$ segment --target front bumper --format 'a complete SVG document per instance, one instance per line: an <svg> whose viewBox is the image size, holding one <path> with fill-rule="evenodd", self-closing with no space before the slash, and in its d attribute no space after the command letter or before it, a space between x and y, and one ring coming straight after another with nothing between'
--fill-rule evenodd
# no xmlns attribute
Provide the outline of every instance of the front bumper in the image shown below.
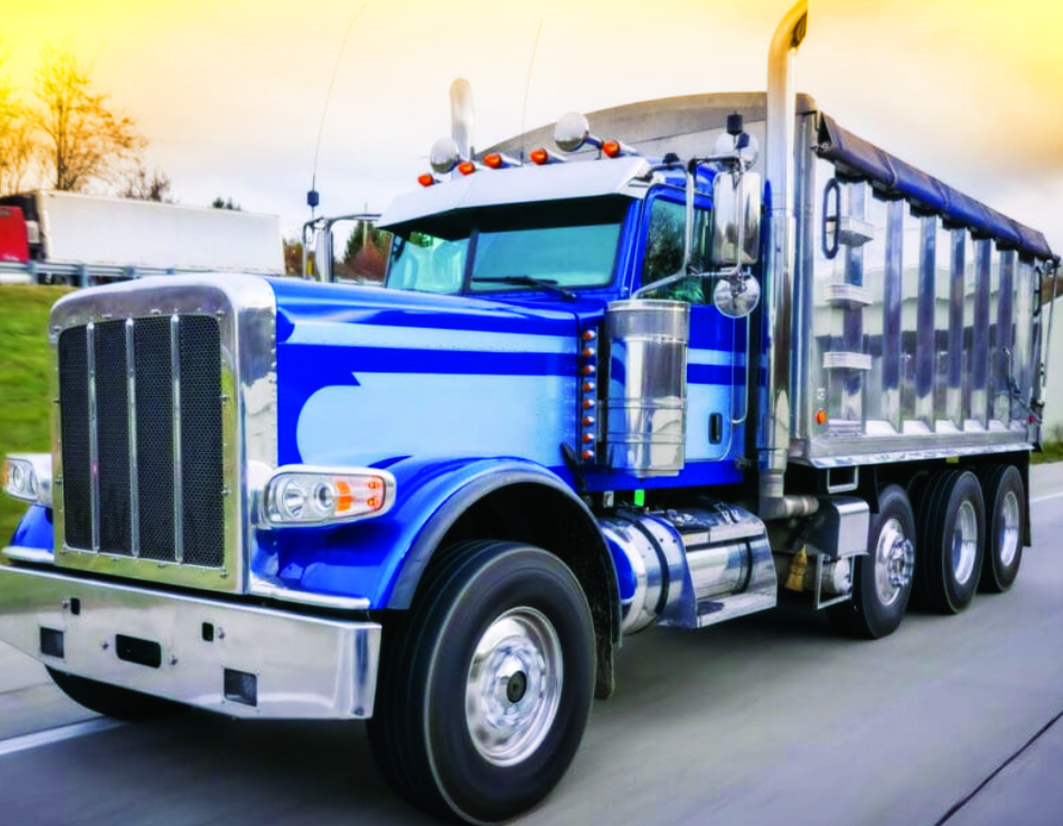
<svg viewBox="0 0 1063 826"><path fill-rule="evenodd" d="M334 620L90 580L32 569L0 567L0 639L55 669L232 716L299 719L355 719L372 717L382 627L372 622Z"/></svg>

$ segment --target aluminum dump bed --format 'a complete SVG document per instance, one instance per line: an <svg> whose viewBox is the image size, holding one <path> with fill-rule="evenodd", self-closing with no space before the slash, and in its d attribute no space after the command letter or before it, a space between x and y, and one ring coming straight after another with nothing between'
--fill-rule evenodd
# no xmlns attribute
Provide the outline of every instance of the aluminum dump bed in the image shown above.
<svg viewBox="0 0 1063 826"><path fill-rule="evenodd" d="M830 117L818 112L799 116L797 154L798 211L793 316L791 456L820 468L1024 449L1037 440L1041 322L1040 277L1054 256L1041 233L1019 224L840 128Z"/></svg>

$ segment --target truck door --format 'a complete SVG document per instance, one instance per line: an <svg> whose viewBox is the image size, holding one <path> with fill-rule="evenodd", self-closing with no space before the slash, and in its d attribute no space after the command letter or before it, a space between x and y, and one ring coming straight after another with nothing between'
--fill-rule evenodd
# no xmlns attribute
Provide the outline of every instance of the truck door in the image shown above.
<svg viewBox="0 0 1063 826"><path fill-rule="evenodd" d="M691 277L675 282L648 293L644 297L685 301L691 304L688 365L686 456L687 462L719 460L729 456L733 445L740 453L742 446L741 425L734 422L744 419L746 373L744 363L746 344L746 320L736 321L721 314L710 304L712 280ZM643 213L636 288L676 273L682 265L685 228L685 207L681 190L658 188L647 196ZM707 268L707 247L711 212L706 203L696 203L693 262L698 269Z"/></svg>

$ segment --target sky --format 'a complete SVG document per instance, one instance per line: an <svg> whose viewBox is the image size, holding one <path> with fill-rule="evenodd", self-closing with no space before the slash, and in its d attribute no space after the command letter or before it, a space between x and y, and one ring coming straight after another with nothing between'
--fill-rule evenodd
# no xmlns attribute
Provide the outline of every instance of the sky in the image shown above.
<svg viewBox="0 0 1063 826"><path fill-rule="evenodd" d="M394 195L416 186L433 140L449 132L449 85L458 76L471 81L476 107L475 145L487 146L576 110L583 112L672 95L765 89L768 43L790 0L541 0L516 4L475 0L303 0L0 0L0 39L6 59L0 71L14 86L29 89L40 49L46 44L67 44L90 69L97 89L109 93L113 107L133 117L149 142L144 163L169 175L179 202L204 206L220 195L250 210L278 214L289 237L310 215L305 203L322 123L316 178L324 214L382 209ZM1063 64L1055 41L1063 27L1061 0L810 0L808 34L796 63L797 85L847 129L1045 234L1055 253L1063 252ZM335 66L335 81L327 109L324 104Z"/></svg>

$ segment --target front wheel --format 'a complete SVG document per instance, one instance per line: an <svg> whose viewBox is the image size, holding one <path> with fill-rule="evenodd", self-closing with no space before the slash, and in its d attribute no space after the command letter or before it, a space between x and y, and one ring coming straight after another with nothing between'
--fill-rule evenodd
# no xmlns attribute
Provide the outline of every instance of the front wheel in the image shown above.
<svg viewBox="0 0 1063 826"><path fill-rule="evenodd" d="M426 574L414 608L385 628L376 712L368 725L371 747L382 774L399 794L419 808L481 824L508 820L537 804L560 780L578 749L590 710L596 667L592 615L580 585L568 567L556 557L541 549L509 542L475 542L448 550L444 562Z"/></svg>

